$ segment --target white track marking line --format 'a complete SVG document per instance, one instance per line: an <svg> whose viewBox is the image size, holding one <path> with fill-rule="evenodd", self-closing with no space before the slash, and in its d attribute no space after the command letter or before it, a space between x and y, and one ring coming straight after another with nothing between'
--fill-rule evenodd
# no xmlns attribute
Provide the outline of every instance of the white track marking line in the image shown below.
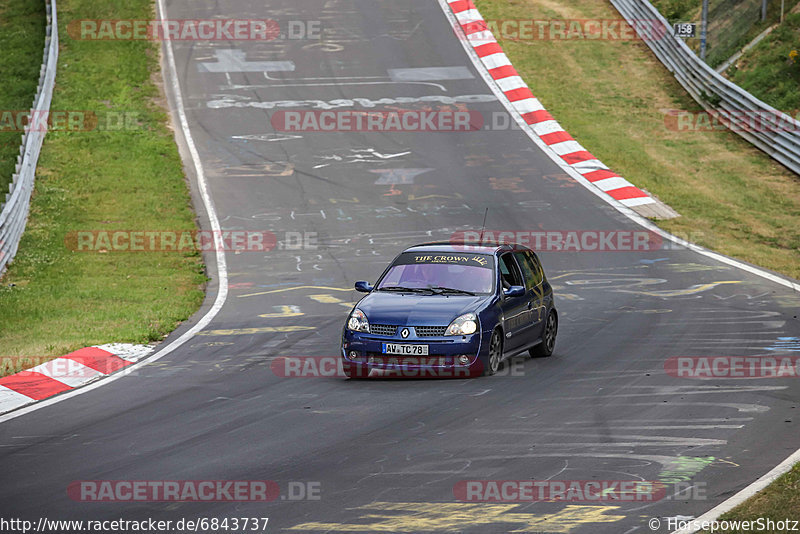
<svg viewBox="0 0 800 534"><path fill-rule="evenodd" d="M197 183L215 240L216 250L216 261L219 280L217 296L211 308L197 323L172 342L155 352L152 356L94 383L39 402L13 412L0 416L1 423L106 385L128 374L142 366L160 359L183 345L209 324L217 315L226 301L228 293L228 274L220 223L211 197L198 150L191 135L184 107L171 40L167 40L164 48L169 69L168 75L175 103L175 108L183 134L195 168ZM158 0L159 17L166 21L166 12L163 0Z"/></svg>

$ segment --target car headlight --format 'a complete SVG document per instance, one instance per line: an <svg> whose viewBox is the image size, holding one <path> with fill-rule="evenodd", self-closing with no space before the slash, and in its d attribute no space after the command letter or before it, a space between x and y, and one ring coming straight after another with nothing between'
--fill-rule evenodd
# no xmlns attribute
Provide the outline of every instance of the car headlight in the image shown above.
<svg viewBox="0 0 800 534"><path fill-rule="evenodd" d="M365 314L360 310L356 308L351 314L348 320L347 325L348 329L353 331L369 333L369 323Z"/></svg>
<svg viewBox="0 0 800 534"><path fill-rule="evenodd" d="M477 329L477 316L473 313L467 313L453 320L448 327L445 333L446 336L455 335L466 335L473 334Z"/></svg>

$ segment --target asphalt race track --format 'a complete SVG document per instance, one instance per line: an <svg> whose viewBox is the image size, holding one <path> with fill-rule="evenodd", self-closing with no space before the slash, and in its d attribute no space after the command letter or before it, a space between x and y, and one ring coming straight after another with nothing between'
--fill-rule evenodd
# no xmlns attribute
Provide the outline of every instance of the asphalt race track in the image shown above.
<svg viewBox="0 0 800 534"><path fill-rule="evenodd" d="M517 129L447 132L278 132L269 121L278 110L457 109L479 111L486 117L508 117L465 53L438 4L431 0L237 0L203 1L173 0L166 4L169 19L213 18L320 21L325 39L173 43L185 109L223 229L274 232L283 246L269 252L226 254L231 290L221 311L203 332L167 356L115 382L0 424L1 502L5 511L26 519L172 519L206 517L269 517L268 532L537 532L610 533L649 532L650 517L698 516L757 479L800 447L800 380L789 378L696 380L667 375L664 362L672 356L798 356L800 298L788 288L673 245L647 252L540 252L549 278L554 283L561 321L555 356L545 359L517 359L497 376L472 380L348 380L336 377L282 378L270 366L278 356L336 356L345 315L360 295L351 289L355 280L374 280L399 250L414 243L449 239L454 231L479 229L488 206L487 230L642 230L639 226L571 179ZM667 480L671 491L692 486L677 497L648 502L460 502L452 489L461 480ZM84 480L274 480L284 495L270 503L76 502L66 494L69 483ZM319 499L290 499L297 482L319 488ZM204 314L218 290L213 254L207 256L212 281ZM297 250L290 246L299 232L308 242Z"/></svg>

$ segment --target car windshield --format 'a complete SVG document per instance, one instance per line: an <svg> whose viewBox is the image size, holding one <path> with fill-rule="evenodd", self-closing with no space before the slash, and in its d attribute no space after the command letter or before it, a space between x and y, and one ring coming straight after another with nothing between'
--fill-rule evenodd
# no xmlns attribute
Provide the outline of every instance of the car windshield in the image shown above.
<svg viewBox="0 0 800 534"><path fill-rule="evenodd" d="M485 254L474 254L414 252L401 254L388 270L379 283L377 289L387 291L431 289L431 294L487 294L493 292L495 275L493 257Z"/></svg>

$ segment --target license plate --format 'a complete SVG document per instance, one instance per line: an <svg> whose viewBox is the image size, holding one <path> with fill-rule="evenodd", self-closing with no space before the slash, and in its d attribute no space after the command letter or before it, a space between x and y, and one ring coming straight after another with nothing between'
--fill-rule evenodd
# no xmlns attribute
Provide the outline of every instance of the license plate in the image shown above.
<svg viewBox="0 0 800 534"><path fill-rule="evenodd" d="M423 356L429 354L428 349L428 345L416 344L404 344L382 343L382 353L385 354L408 355Z"/></svg>

